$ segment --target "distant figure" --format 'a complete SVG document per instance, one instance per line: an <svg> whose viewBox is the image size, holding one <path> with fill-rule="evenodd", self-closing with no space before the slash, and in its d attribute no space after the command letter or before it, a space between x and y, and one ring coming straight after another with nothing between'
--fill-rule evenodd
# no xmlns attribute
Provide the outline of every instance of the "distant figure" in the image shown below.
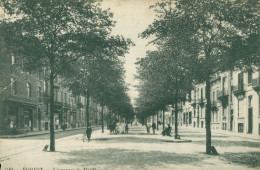
<svg viewBox="0 0 260 170"><path fill-rule="evenodd" d="M171 136L171 132L172 128L169 123L168 126L162 133L163 136L167 135L165 136Z"/></svg>
<svg viewBox="0 0 260 170"><path fill-rule="evenodd" d="M92 131L91 125L90 124L86 130L87 138L88 138L88 142L89 142L91 137Z"/></svg>
<svg viewBox="0 0 260 170"><path fill-rule="evenodd" d="M155 134L156 125L154 121L152 124L153 134Z"/></svg>
<svg viewBox="0 0 260 170"><path fill-rule="evenodd" d="M127 125L123 122L121 126L122 130L121 128L121 133L123 133L124 135L125 131L125 126Z"/></svg>
<svg viewBox="0 0 260 170"><path fill-rule="evenodd" d="M115 122L111 122L109 125L110 133L111 135L111 133L115 133L116 123Z"/></svg>
<svg viewBox="0 0 260 170"><path fill-rule="evenodd" d="M125 133L129 134L128 133L128 123L126 123L125 128Z"/></svg>
<svg viewBox="0 0 260 170"><path fill-rule="evenodd" d="M148 122L146 126L147 130L147 134L151 134L150 133L151 124L149 123Z"/></svg>
<svg viewBox="0 0 260 170"><path fill-rule="evenodd" d="M120 123L118 123L120 122L116 123L116 134L119 133L120 133Z"/></svg>

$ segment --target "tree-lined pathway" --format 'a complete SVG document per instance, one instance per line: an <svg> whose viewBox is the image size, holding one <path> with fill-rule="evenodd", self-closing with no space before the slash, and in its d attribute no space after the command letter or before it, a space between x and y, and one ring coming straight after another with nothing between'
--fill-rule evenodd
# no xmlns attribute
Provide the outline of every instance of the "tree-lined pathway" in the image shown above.
<svg viewBox="0 0 260 170"><path fill-rule="evenodd" d="M45 143L48 144L48 140L37 140L37 143L43 146L38 146L27 151L12 155L1 161L3 168L13 167L15 169L20 169L28 167L42 167L43 169L64 168L76 168L117 169L204 169L256 169L260 167L259 162L260 153L259 149L260 145L259 141L252 139L239 137L230 135L220 134L212 136L212 143L217 149L220 155L216 156L207 155L202 152L205 147L205 132L192 130L185 128L180 128L180 134L182 139L190 139L193 141L180 143L173 142L174 138L160 135L160 131L155 135L147 135L145 127L139 124L137 126L129 124L129 134L111 134L106 129L104 134L99 130L93 132L91 142L81 142L82 134L75 135L57 139L57 152L53 153L49 152L43 152L42 149ZM0 153L6 145L15 147L18 143L22 146L30 145L34 140L15 139L17 140L7 139L1 139L3 148L0 148ZM24 148L20 149L16 147L16 153Z"/></svg>

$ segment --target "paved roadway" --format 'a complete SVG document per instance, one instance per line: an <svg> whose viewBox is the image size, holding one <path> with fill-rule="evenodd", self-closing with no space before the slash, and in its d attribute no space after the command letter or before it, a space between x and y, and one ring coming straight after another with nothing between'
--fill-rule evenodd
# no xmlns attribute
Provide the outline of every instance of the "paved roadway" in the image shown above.
<svg viewBox="0 0 260 170"><path fill-rule="evenodd" d="M49 136L39 136L35 138L31 137L20 139L0 139L0 160L3 168L26 169L30 168L57 169L76 169L83 170L83 168L94 169L173 169L227 169L231 170L260 169L260 142L257 140L229 135L223 134L212 134L212 143L216 148L220 155L216 156L210 156L205 154L205 132L198 129L192 129L180 128L180 134L182 139L191 139L193 142L175 143L173 138L162 136L159 131L154 135L150 134L146 134L145 126L133 126L129 125L129 134L111 134L107 131L101 134L101 130L93 131L91 142L81 142L82 135L80 130L74 135L62 132L61 136L57 135L56 143L56 152L42 152L43 146L49 143Z"/></svg>

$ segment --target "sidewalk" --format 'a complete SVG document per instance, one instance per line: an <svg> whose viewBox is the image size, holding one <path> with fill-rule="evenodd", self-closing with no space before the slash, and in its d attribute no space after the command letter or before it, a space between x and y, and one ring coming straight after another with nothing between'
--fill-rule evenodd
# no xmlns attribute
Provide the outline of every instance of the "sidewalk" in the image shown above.
<svg viewBox="0 0 260 170"><path fill-rule="evenodd" d="M218 134L222 135L233 136L245 138L251 139L260 140L260 135L255 135L249 134L239 133L230 131L220 130L211 129L211 134L213 135ZM196 132L202 132L206 133L206 129L205 128L201 128L185 127L178 127L179 130L188 130ZM174 127L172 131L174 132Z"/></svg>
<svg viewBox="0 0 260 170"><path fill-rule="evenodd" d="M49 130L45 131L47 130L43 131L36 131L28 132L23 134L13 135L0 135L0 138L6 139L7 138L20 138L32 136L36 136L40 135L49 134L50 132ZM69 128L65 130L61 129L55 130L55 133L70 131L78 130L82 129L86 129L86 127L77 127L75 128Z"/></svg>

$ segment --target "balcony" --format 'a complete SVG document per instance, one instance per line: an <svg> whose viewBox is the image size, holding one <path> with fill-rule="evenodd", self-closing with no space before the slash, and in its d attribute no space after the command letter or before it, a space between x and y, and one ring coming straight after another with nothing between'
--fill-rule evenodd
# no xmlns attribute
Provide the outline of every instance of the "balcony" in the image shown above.
<svg viewBox="0 0 260 170"><path fill-rule="evenodd" d="M233 91L234 95L240 98L241 98L245 95L244 84L238 84L240 85L233 86Z"/></svg>
<svg viewBox="0 0 260 170"><path fill-rule="evenodd" d="M54 87L56 88L60 88L60 83L56 81L54 81Z"/></svg>
<svg viewBox="0 0 260 170"><path fill-rule="evenodd" d="M63 107L66 109L70 108L70 105L67 103L63 103Z"/></svg>
<svg viewBox="0 0 260 170"><path fill-rule="evenodd" d="M62 105L62 102L54 101L54 106L58 107L62 107L63 103Z"/></svg>
<svg viewBox="0 0 260 170"><path fill-rule="evenodd" d="M202 109L204 107L205 103L203 98L199 98L198 101L198 103Z"/></svg>
<svg viewBox="0 0 260 170"><path fill-rule="evenodd" d="M44 92L42 97L44 102L47 103L49 103L50 99L50 95L46 92Z"/></svg>
<svg viewBox="0 0 260 170"><path fill-rule="evenodd" d="M260 77L253 79L252 82L252 87L253 87L255 91L259 91L260 89Z"/></svg>
<svg viewBox="0 0 260 170"><path fill-rule="evenodd" d="M192 100L191 103L191 107L192 105L195 109L196 105L196 100Z"/></svg>
<svg viewBox="0 0 260 170"><path fill-rule="evenodd" d="M80 108L78 109L83 108L83 104L80 102L77 103L77 108Z"/></svg>
<svg viewBox="0 0 260 170"><path fill-rule="evenodd" d="M211 110L213 111L217 111L218 110L217 106L217 102L215 101L211 101Z"/></svg>
<svg viewBox="0 0 260 170"><path fill-rule="evenodd" d="M54 101L54 109L57 111L61 110L63 105L62 102Z"/></svg>
<svg viewBox="0 0 260 170"><path fill-rule="evenodd" d="M222 103L222 105L226 105L228 102L228 92L225 88L223 91L218 91L217 95L217 99L221 101Z"/></svg>

